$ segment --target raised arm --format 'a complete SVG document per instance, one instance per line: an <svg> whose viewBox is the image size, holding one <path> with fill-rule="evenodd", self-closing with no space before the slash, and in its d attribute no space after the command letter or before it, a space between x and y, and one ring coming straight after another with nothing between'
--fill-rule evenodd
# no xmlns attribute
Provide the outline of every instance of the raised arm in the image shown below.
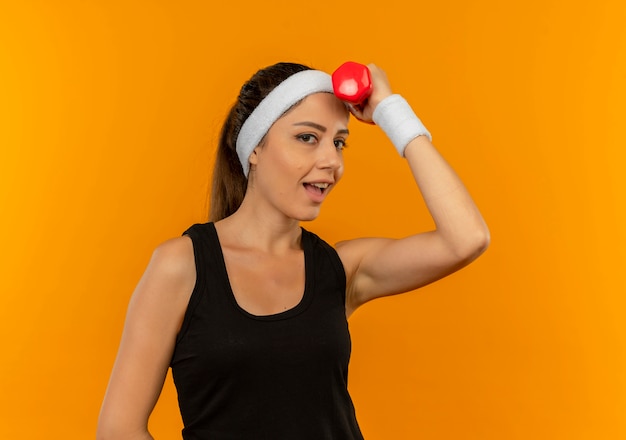
<svg viewBox="0 0 626 440"><path fill-rule="evenodd" d="M480 213L460 179L434 147L427 136L422 135L411 140L406 147L404 154L436 227L434 231L420 233L401 239L366 238L337 243L337 250L346 270L348 280L346 306L348 315L362 304L376 298L411 291L443 277L465 266L476 258L487 248L489 241L489 231ZM373 92L365 108L352 111L358 119L371 122L373 112L377 105L391 94L391 88L384 72L375 65L368 65L372 74Z"/></svg>
<svg viewBox="0 0 626 440"><path fill-rule="evenodd" d="M117 357L103 403L98 423L97 440L141 440L152 439L147 427L149 417L158 399L167 373L175 342L195 281L195 267L191 240L187 237L180 237L162 244L155 251L149 264L130 301L123 333Z"/></svg>

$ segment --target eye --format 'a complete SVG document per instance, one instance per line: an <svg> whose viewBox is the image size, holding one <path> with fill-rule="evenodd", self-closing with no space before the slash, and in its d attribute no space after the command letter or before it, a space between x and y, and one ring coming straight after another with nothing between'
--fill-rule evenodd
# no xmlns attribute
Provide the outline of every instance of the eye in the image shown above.
<svg viewBox="0 0 626 440"><path fill-rule="evenodd" d="M316 142L317 141L317 137L313 134L309 133L304 133L296 136L296 138L305 143L312 144Z"/></svg>
<svg viewBox="0 0 626 440"><path fill-rule="evenodd" d="M346 148L347 146L346 142L345 140L340 138L341 139L336 139L334 140L334 144L337 149L342 150Z"/></svg>

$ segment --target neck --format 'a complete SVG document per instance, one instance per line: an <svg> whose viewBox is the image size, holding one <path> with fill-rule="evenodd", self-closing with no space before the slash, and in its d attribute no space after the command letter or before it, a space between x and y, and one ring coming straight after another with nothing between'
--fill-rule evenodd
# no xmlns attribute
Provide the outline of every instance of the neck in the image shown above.
<svg viewBox="0 0 626 440"><path fill-rule="evenodd" d="M299 221L274 210L264 209L251 201L248 197L245 197L239 209L232 215L216 223L216 227L223 241L227 241L235 245L257 249L264 252L275 254L280 254L295 249L300 249L301 230Z"/></svg>

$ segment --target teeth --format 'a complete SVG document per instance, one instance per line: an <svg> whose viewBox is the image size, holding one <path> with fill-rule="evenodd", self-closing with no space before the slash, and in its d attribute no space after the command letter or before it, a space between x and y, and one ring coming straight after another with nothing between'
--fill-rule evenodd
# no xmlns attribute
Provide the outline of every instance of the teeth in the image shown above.
<svg viewBox="0 0 626 440"><path fill-rule="evenodd" d="M311 185L321 189L326 189L329 185L329 183L312 183Z"/></svg>

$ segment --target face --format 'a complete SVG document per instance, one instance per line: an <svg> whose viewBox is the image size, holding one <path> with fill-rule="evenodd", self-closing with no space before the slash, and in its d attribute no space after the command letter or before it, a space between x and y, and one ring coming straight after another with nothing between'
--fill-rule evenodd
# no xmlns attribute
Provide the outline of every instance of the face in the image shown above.
<svg viewBox="0 0 626 440"><path fill-rule="evenodd" d="M347 125L349 120L349 115L343 103L333 95L328 93L317 93L307 97L299 104L274 123L268 132L263 143L255 149L250 158L251 168L250 191L256 196L260 196L262 201L285 216L297 220L311 220L317 217L322 203L343 174L343 162L342 151L348 135Z"/></svg>

